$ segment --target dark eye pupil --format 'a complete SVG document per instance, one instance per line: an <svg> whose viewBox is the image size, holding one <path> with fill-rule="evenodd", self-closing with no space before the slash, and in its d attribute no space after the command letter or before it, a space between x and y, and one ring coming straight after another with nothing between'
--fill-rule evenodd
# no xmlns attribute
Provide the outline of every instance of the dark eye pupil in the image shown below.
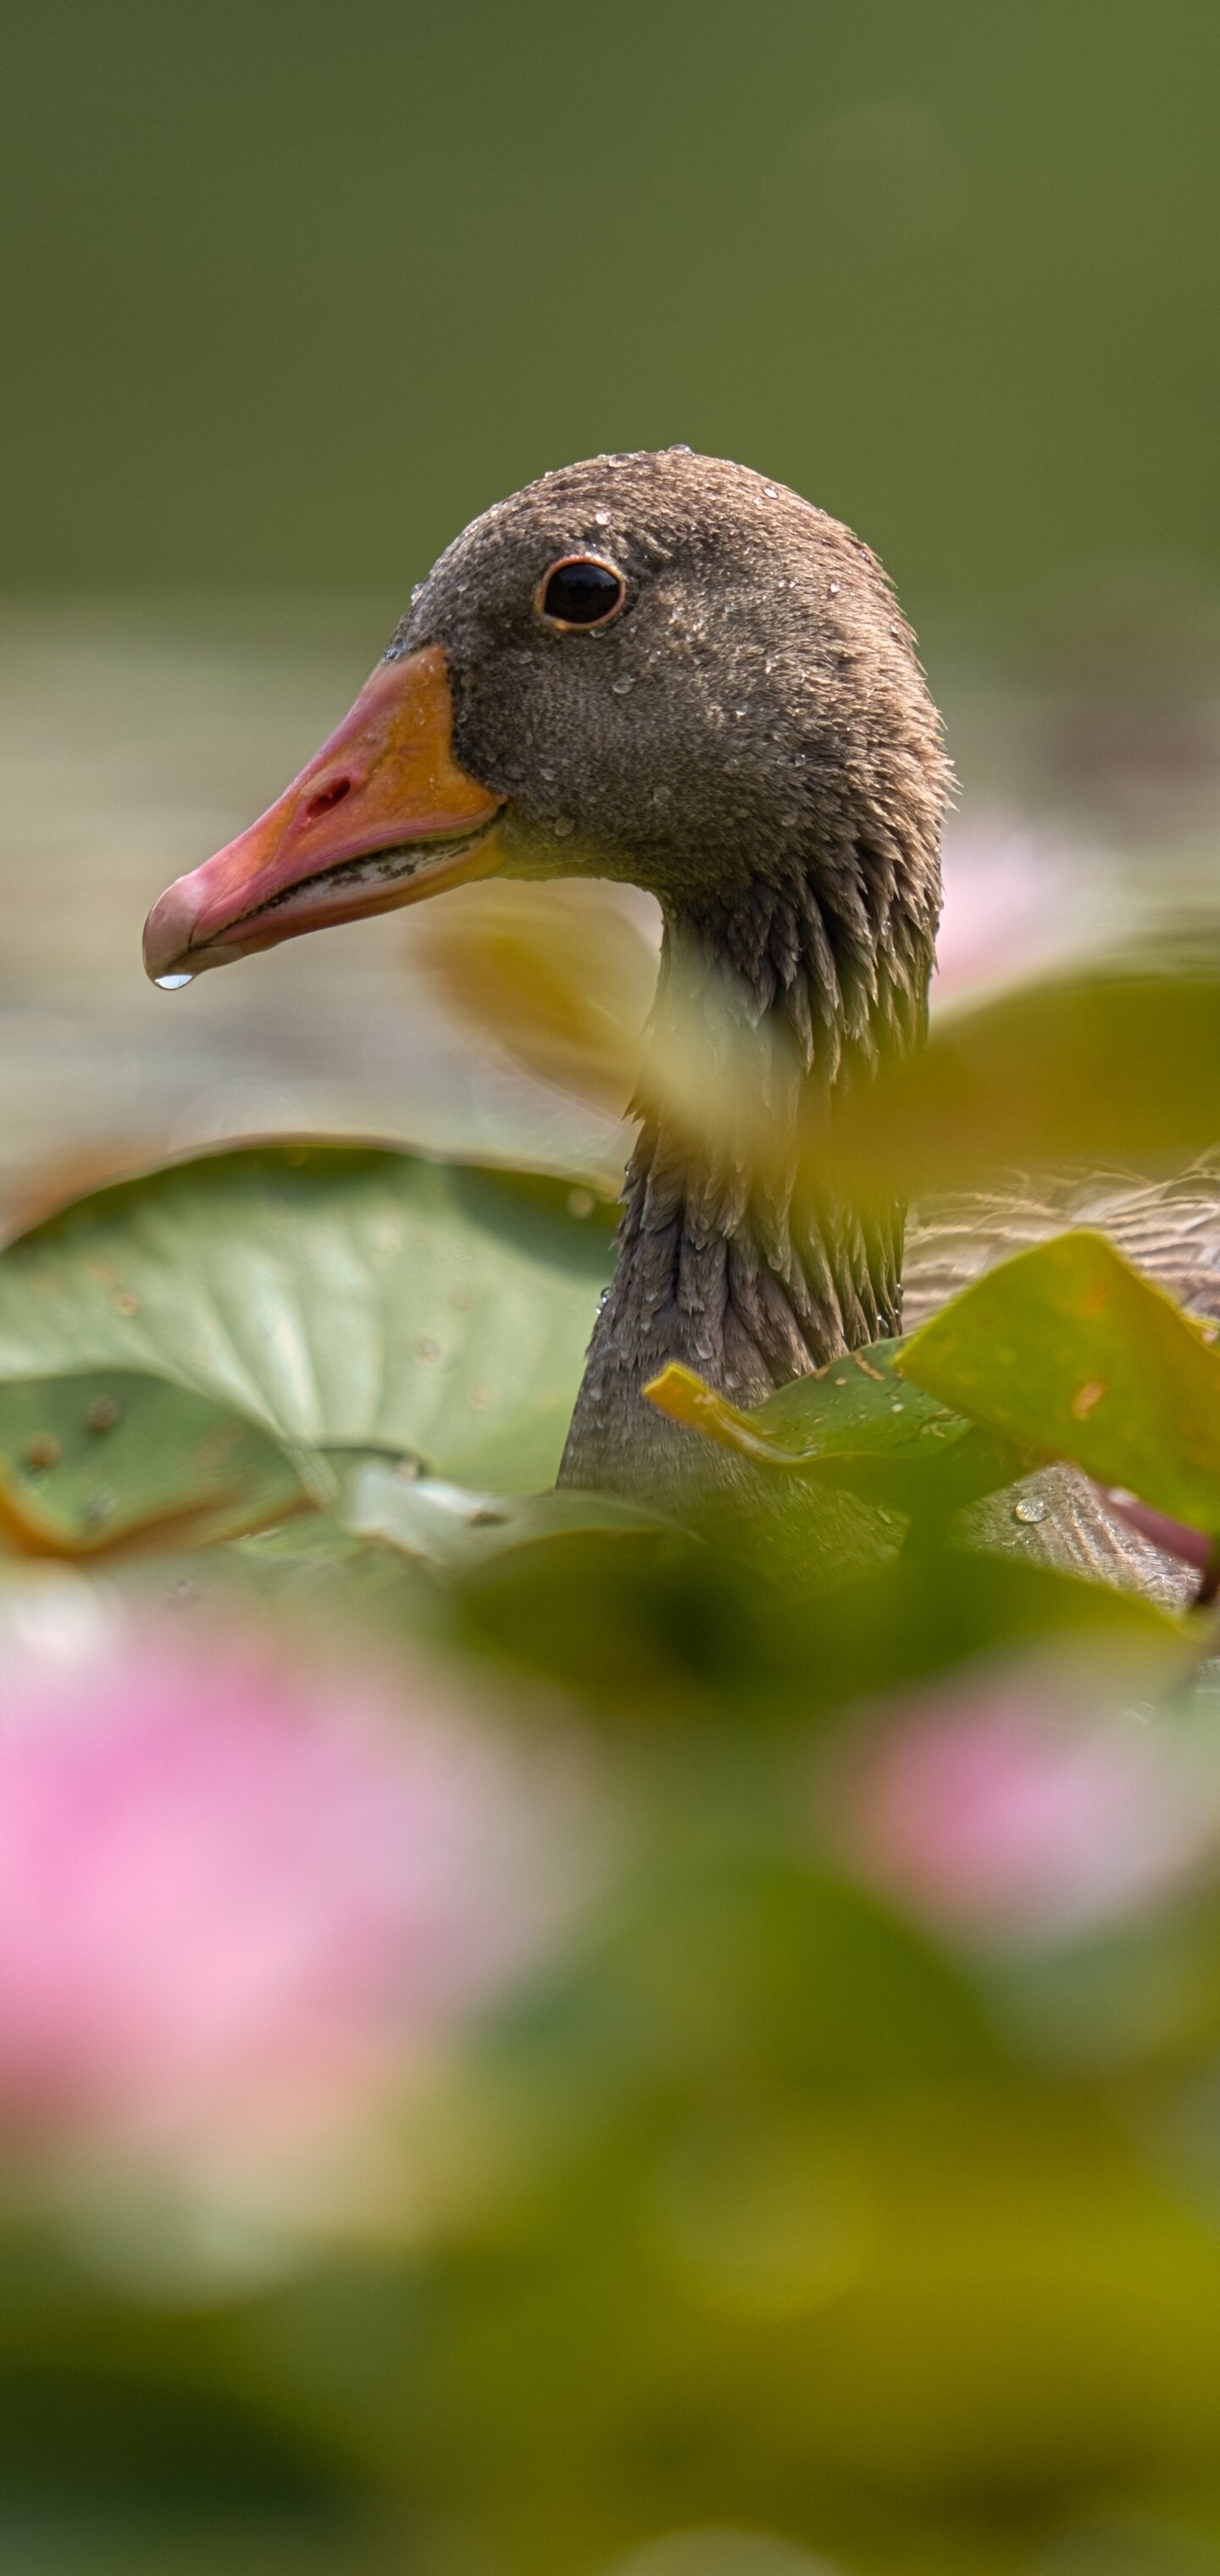
<svg viewBox="0 0 1220 2576"><path fill-rule="evenodd" d="M617 603L623 590L619 576L606 566L590 560L562 564L551 573L544 592L543 605L545 615L573 625L590 625L604 617Z"/></svg>

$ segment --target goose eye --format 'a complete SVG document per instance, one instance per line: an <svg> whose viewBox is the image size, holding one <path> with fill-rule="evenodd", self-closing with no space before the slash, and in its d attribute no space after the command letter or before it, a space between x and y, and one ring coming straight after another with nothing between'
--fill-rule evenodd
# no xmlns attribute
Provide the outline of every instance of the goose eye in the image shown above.
<svg viewBox="0 0 1220 2576"><path fill-rule="evenodd" d="M535 592L535 605L541 615L556 628L589 628L607 623L620 611L626 599L626 583L617 568L605 558L576 555L558 559L545 573Z"/></svg>

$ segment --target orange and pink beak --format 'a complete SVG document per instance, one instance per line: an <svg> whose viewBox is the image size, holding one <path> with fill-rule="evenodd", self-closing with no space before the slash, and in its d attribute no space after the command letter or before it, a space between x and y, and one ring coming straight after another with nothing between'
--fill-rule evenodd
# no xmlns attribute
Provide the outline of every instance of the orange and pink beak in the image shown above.
<svg viewBox="0 0 1220 2576"><path fill-rule="evenodd" d="M471 779L455 762L452 747L452 706L443 648L431 645L402 659L379 663L343 722L280 799L242 835L167 889L149 915L144 934L144 962L151 979L169 986L307 931L412 903L458 883L493 872L500 862L497 827L505 799Z"/></svg>

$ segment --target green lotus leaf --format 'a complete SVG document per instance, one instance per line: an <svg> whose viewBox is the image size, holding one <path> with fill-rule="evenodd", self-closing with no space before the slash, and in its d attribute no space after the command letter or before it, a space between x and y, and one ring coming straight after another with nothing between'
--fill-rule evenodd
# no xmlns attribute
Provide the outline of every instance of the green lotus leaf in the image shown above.
<svg viewBox="0 0 1220 2576"><path fill-rule="evenodd" d="M307 1508L316 1497L312 1482L269 1431L207 1395L141 1372L113 1370L0 1383L0 1535L24 1554L86 1556L128 1545L207 1544L265 1526Z"/></svg>
<svg viewBox="0 0 1220 2576"><path fill-rule="evenodd" d="M372 1462L355 1472L346 1513L349 1528L360 1537L383 1540L441 1573L459 1574L476 1569L514 1550L539 1543L573 1538L660 1539L673 1534L673 1524L615 1497L572 1489L529 1497L481 1492L436 1479L405 1480L391 1468Z"/></svg>
<svg viewBox="0 0 1220 2576"><path fill-rule="evenodd" d="M827 1363L822 1369L781 1389L752 1410L738 1408L684 1367L672 1364L645 1391L650 1401L669 1417L762 1468L840 1485L909 1510L946 1510L1013 1480L1028 1462L1019 1446L992 1434L896 1372L905 1344L891 1339Z"/></svg>
<svg viewBox="0 0 1220 2576"><path fill-rule="evenodd" d="M968 1432L969 1424L943 1404L893 1375L893 1360L902 1344L889 1340L842 1358L782 1389L755 1409L739 1409L680 1364L671 1364L646 1390L651 1402L671 1417L757 1463L794 1468L833 1458L846 1458L927 1447L929 1439L956 1441Z"/></svg>
<svg viewBox="0 0 1220 2576"><path fill-rule="evenodd" d="M1153 1506L1202 1532L1220 1534L1220 1354L1165 1292L1133 1269L1101 1234L1082 1229L1061 1235L988 1271L915 1333L902 1349L899 1365L911 1382L995 1432L1077 1465L1107 1487L1125 1487Z"/></svg>
<svg viewBox="0 0 1220 2576"><path fill-rule="evenodd" d="M554 1479L598 1302L612 1264L612 1211L591 1191L553 1178L429 1160L389 1148L312 1141L236 1148L173 1164L86 1196L16 1240L0 1256L0 1379L115 1366L155 1372L234 1407L289 1443L409 1451L440 1475L517 1492L542 1489Z"/></svg>

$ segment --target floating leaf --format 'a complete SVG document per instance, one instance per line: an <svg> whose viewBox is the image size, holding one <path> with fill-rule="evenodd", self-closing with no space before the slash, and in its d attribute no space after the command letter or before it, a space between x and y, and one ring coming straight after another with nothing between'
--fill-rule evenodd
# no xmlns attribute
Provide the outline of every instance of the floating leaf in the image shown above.
<svg viewBox="0 0 1220 2576"><path fill-rule="evenodd" d="M237 1148L174 1164L88 1196L23 1236L0 1256L0 1378L116 1364L151 1370L212 1395L301 1445L384 1443L416 1454L443 1473L523 1491L554 1479L601 1288L611 1269L611 1213L591 1190L548 1178L432 1161L391 1149L324 1143Z"/></svg>
<svg viewBox="0 0 1220 2576"><path fill-rule="evenodd" d="M530 1497L483 1493L435 1479L408 1480L383 1465L369 1464L356 1471L346 1514L347 1524L358 1537L383 1539L441 1572L460 1573L474 1570L511 1551L542 1542L589 1537L654 1541L672 1534L673 1525L616 1497L572 1489Z"/></svg>
<svg viewBox="0 0 1220 2576"><path fill-rule="evenodd" d="M1015 1478L1027 1461L1009 1441L995 1441L966 1418L894 1372L904 1345L895 1339L838 1360L776 1392L756 1409L739 1409L680 1364L670 1365L645 1391L650 1401L670 1418L763 1467L815 1476L914 1507L920 1502L946 1509Z"/></svg>
<svg viewBox="0 0 1220 2576"><path fill-rule="evenodd" d="M308 1507L313 1497L298 1467L269 1432L210 1397L142 1372L118 1370L0 1383L0 1533L20 1552L37 1555L82 1556L136 1543L199 1545L257 1529Z"/></svg>
<svg viewBox="0 0 1220 2576"><path fill-rule="evenodd" d="M909 1339L898 1363L909 1380L1003 1436L1079 1465L1102 1484L1128 1489L1173 1518L1214 1534L1220 1533L1220 1355L1165 1293L1130 1267L1102 1235L1083 1230L1058 1237L987 1272Z"/></svg>

